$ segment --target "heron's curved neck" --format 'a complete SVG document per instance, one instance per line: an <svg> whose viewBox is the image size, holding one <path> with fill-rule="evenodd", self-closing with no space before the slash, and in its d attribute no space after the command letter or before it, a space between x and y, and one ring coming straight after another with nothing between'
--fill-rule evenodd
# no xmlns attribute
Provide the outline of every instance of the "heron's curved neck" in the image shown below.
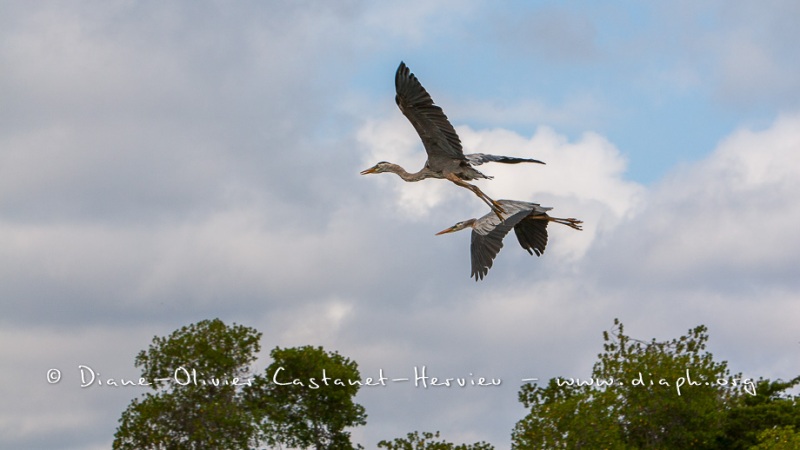
<svg viewBox="0 0 800 450"><path fill-rule="evenodd" d="M389 166L391 172L396 174L406 182L414 182L429 178L433 175L424 167L419 171L414 173L410 173L400 166L396 164L392 164Z"/></svg>

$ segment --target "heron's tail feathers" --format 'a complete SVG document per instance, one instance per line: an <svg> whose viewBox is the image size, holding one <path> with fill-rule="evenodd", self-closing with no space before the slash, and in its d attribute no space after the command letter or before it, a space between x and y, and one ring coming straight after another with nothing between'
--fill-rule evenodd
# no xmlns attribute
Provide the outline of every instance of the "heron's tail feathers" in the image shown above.
<svg viewBox="0 0 800 450"><path fill-rule="evenodd" d="M465 155L469 163L474 166L480 165L489 162L497 162L509 164L526 163L531 163L546 164L539 160L527 158L521 158L486 154L480 153L476 153L474 154L469 154Z"/></svg>

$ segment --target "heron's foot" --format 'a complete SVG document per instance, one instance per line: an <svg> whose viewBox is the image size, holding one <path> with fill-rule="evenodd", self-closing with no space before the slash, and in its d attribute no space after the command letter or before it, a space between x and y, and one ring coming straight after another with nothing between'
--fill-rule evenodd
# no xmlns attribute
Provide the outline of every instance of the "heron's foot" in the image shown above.
<svg viewBox="0 0 800 450"><path fill-rule="evenodd" d="M503 215L505 211L499 203L490 199L490 201L488 202L491 207L492 212L494 212L501 222L505 220L505 216L504 218Z"/></svg>
<svg viewBox="0 0 800 450"><path fill-rule="evenodd" d="M504 213L506 212L502 205L496 201L490 199L491 204L492 208L495 212Z"/></svg>
<svg viewBox="0 0 800 450"><path fill-rule="evenodd" d="M582 230L582 226L580 225L584 222L582 221L577 219L571 218L567 218L569 219L562 219L565 221L561 223L563 223L577 230Z"/></svg>

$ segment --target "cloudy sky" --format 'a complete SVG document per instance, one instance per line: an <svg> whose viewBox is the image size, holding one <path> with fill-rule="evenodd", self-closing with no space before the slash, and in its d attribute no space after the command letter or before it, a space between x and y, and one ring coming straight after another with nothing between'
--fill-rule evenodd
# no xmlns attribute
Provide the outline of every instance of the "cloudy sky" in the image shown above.
<svg viewBox="0 0 800 450"><path fill-rule="evenodd" d="M406 382L362 389L357 399L368 411L368 424L353 431L354 440L367 448L414 430L436 431L453 442L487 441L508 449L512 427L525 413L516 396L523 378L586 377L616 317L639 339L677 337L700 323L709 326L711 353L745 376L788 379L800 374L800 232L800 35L798 2L768 1L570 2L412 1L120 2L0 2L0 397L0 448L109 448L121 412L143 388L80 387L78 365L88 366L105 378L135 378L134 356L153 339L200 320L218 318L264 332L257 370L265 369L274 346L320 345L356 360L365 376L411 377L424 365L429 376L500 378L500 387L424 388ZM468 151L539 158L546 166L480 168L496 179L477 183L491 197L534 201L553 208L554 215L584 219L584 232L553 225L546 255L532 258L511 237L484 281L469 279L469 233L433 236L457 221L487 213L485 205L467 191L438 180L409 184L392 175L360 176L358 172L384 159L417 171L426 159L416 133L394 105L393 73L403 59L452 120ZM60 383L47 383L49 368L62 371Z"/></svg>

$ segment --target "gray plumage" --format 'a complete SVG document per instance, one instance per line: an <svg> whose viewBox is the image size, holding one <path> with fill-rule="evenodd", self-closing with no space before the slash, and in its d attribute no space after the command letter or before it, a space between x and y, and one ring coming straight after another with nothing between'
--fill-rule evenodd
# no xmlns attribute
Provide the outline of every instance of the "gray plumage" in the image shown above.
<svg viewBox="0 0 800 450"><path fill-rule="evenodd" d="M468 154L464 155L470 165L475 166L490 162L498 162L508 164L515 164L525 162L545 164L538 160L532 159L512 157L478 153L474 154ZM487 178L493 178L488 176L483 175Z"/></svg>
<svg viewBox="0 0 800 450"><path fill-rule="evenodd" d="M478 179L492 179L473 167L488 162L497 162L511 164L526 162L544 164L543 162L533 159L491 155L479 153L464 155L459 137L454 128L441 108L435 104L428 93L416 77L405 64L401 61L395 76L396 95L395 100L401 112L405 115L419 135L428 156L425 166L417 173L409 173L399 165L383 161L360 173L364 174L391 172L396 174L406 181L413 182L428 178L446 179L462 187L469 189L483 201L489 205L496 214L503 212L499 204L490 198L477 187L466 182Z"/></svg>
<svg viewBox="0 0 800 450"><path fill-rule="evenodd" d="M471 228L471 275L477 281L487 275L489 270L493 266L493 261L503 246L503 240L510 230L514 229L519 244L530 254L539 256L544 253L548 240L547 226L550 221L569 226L577 230L581 230L582 221L573 218L565 219L551 217L547 213L551 208L528 202L512 200L498 200L505 211L501 220L493 211L477 219L470 219L460 222L436 234L439 235Z"/></svg>

